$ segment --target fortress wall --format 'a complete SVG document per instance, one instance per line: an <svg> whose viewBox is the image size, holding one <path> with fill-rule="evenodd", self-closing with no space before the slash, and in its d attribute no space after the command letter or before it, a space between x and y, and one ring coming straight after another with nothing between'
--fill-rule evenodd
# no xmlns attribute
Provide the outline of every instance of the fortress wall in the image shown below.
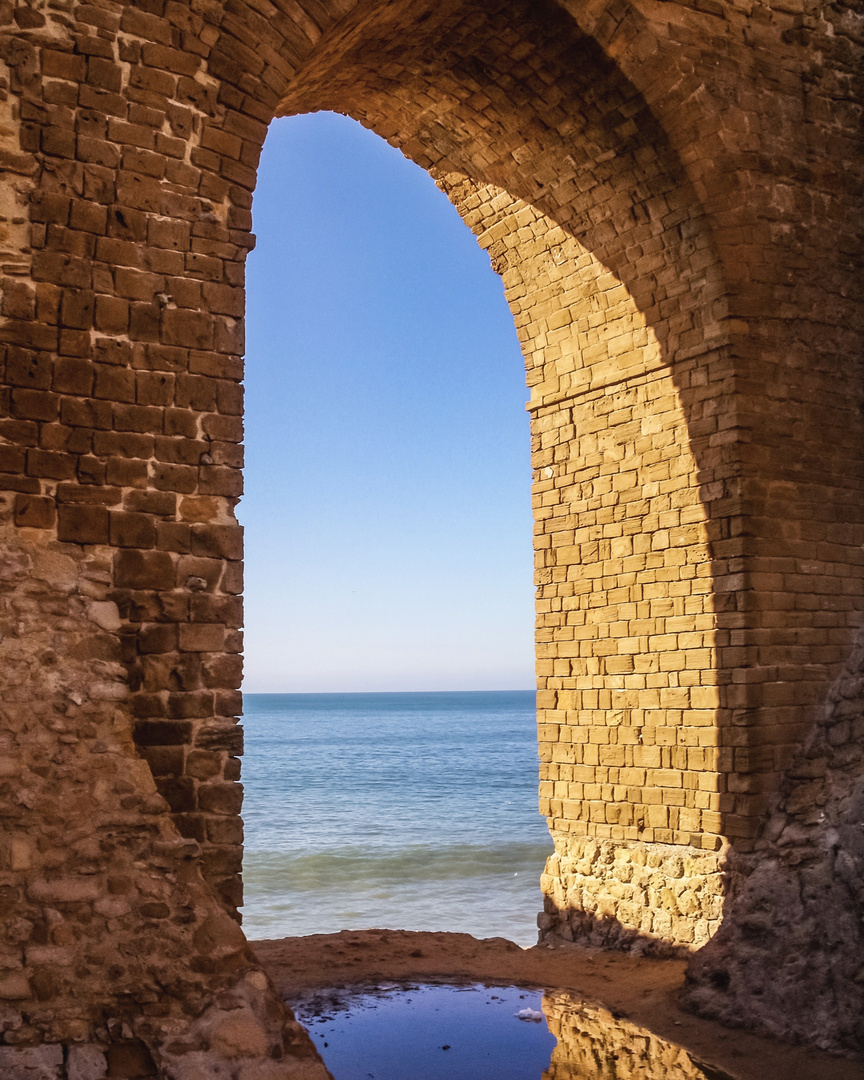
<svg viewBox="0 0 864 1080"><path fill-rule="evenodd" d="M0 398L2 666L0 899L4 913L0 977L2 1065L60 1076L139 1068L174 1077L298 1075L317 1066L271 993L234 920L242 895L239 763L241 534L233 510L241 491L243 262L250 247L255 167L272 116L333 107L372 127L436 177L501 273L527 361L535 477L542 804L557 844L545 878L544 933L637 947L693 949L723 925L691 974L697 1005L773 1029L807 979L793 963L766 996L719 949L741 958L751 915L798 888L805 867L818 867L804 930L778 918L771 962L787 964L790 944L828 964L814 1009L849 999L856 972L832 973L825 920L841 917L860 948L855 655L862 608L861 206L854 179L860 153L862 16L850 3L607 3L271 3L44 3L0 5L0 158L9 178L0 197L3 381ZM858 1048L857 1028L826 1022L823 1044ZM804 814L801 834L783 817Z"/></svg>

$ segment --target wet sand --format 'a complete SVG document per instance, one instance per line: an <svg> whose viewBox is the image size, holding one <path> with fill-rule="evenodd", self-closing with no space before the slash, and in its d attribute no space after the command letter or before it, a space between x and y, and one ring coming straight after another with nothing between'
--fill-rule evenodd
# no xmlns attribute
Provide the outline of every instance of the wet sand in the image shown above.
<svg viewBox="0 0 864 1080"><path fill-rule="evenodd" d="M508 984L570 991L686 1049L694 1057L718 1067L740 1080L864 1080L864 1065L737 1030L731 1030L680 1010L676 995L683 981L685 961L648 959L572 946L523 949L502 938L479 940L464 934L369 930L250 942L282 996L289 999L311 990L392 981Z"/></svg>

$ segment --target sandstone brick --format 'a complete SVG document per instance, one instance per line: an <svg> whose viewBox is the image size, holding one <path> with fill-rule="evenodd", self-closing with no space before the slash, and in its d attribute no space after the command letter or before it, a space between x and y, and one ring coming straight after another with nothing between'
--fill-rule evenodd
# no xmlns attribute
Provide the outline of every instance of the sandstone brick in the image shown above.
<svg viewBox="0 0 864 1080"><path fill-rule="evenodd" d="M198 412L202 411L209 412L215 409L217 397L217 384L211 379L183 375L177 376L176 385L175 402L178 408L190 408Z"/></svg>
<svg viewBox="0 0 864 1080"><path fill-rule="evenodd" d="M114 557L115 584L119 587L151 589L169 589L173 586L174 572L171 556L167 552L151 551L144 552L133 549L117 551Z"/></svg>
<svg viewBox="0 0 864 1080"><path fill-rule="evenodd" d="M178 560L177 569L177 585L198 593L207 590L215 589L224 573L224 564L221 559L184 556Z"/></svg>
<svg viewBox="0 0 864 1080"><path fill-rule="evenodd" d="M192 466L161 463L154 463L152 467L152 481L155 487L160 490L186 494L194 492L198 486L198 469Z"/></svg>
<svg viewBox="0 0 864 1080"><path fill-rule="evenodd" d="M157 788L161 796L165 799L173 813L178 814L187 813L195 809L195 792L194 783L190 778L163 776L156 779Z"/></svg>
<svg viewBox="0 0 864 1080"><path fill-rule="evenodd" d="M130 405L116 405L114 411L114 426L117 431L127 431L143 433L159 431L162 425L162 417L161 410L155 407L128 404ZM158 438L154 443L154 449L158 444Z"/></svg>
<svg viewBox="0 0 864 1080"><path fill-rule="evenodd" d="M15 500L15 522L17 526L39 528L49 528L54 525L56 518L56 507L53 499L48 497L41 497L18 494Z"/></svg>
<svg viewBox="0 0 864 1080"><path fill-rule="evenodd" d="M220 689L214 695L214 705L217 716L238 717L242 715L243 709L242 694L238 691ZM226 634L226 640L230 640L231 634ZM231 651L228 644L225 651Z"/></svg>
<svg viewBox="0 0 864 1080"><path fill-rule="evenodd" d="M129 326L130 314L128 302L122 298L101 295L96 297L94 308L94 324L97 329L103 332L121 334L126 332Z"/></svg>
<svg viewBox="0 0 864 1080"><path fill-rule="evenodd" d="M243 494L243 477L239 469L216 466L202 466L200 470L200 478L198 488L202 495L223 495L233 497Z"/></svg>
<svg viewBox="0 0 864 1080"><path fill-rule="evenodd" d="M94 366L95 380L94 397L120 402L135 402L135 387L134 374L126 370L100 364Z"/></svg>
<svg viewBox="0 0 864 1080"><path fill-rule="evenodd" d="M106 1053L108 1076L137 1076L144 1077L156 1074L156 1067L151 1054L146 1045L141 1040L123 1040L109 1046Z"/></svg>
<svg viewBox="0 0 864 1080"><path fill-rule="evenodd" d="M75 506L61 505L57 511L57 537L62 542L81 544L105 544L109 542L109 512L105 507L91 505Z"/></svg>
<svg viewBox="0 0 864 1080"><path fill-rule="evenodd" d="M189 744L192 733L192 726L189 721L172 719L170 720L143 720L136 723L134 733L136 742L139 746L146 747L154 746L158 747L179 746Z"/></svg>
<svg viewBox="0 0 864 1080"><path fill-rule="evenodd" d="M148 483L149 475L148 465L146 461L127 460L122 458L113 458L107 462L106 471L106 479L108 483L128 487L146 488Z"/></svg>
<svg viewBox="0 0 864 1080"><path fill-rule="evenodd" d="M243 528L238 525L202 525L194 525L192 532L192 551L194 555L210 558L217 558L238 559L242 557L243 545Z"/></svg>
<svg viewBox="0 0 864 1080"><path fill-rule="evenodd" d="M93 344L88 330L63 328L59 330L58 341L58 351L62 356L79 357L83 358L90 357L93 353Z"/></svg>
<svg viewBox="0 0 864 1080"><path fill-rule="evenodd" d="M199 808L204 812L224 815L237 816L242 806L243 791L241 785L234 783L201 783L198 788L197 794Z"/></svg>
<svg viewBox="0 0 864 1080"><path fill-rule="evenodd" d="M16 447L5 445L0 445L0 472L11 473L20 473L25 470L26 454L24 450Z"/></svg>
<svg viewBox="0 0 864 1080"><path fill-rule="evenodd" d="M130 511L136 511L160 516L173 518L176 512L176 496L172 493L148 490L130 492L124 496L124 508Z"/></svg>
<svg viewBox="0 0 864 1080"><path fill-rule="evenodd" d="M13 386L20 386L43 390L49 389L51 384L51 363L49 355L28 350L10 347L5 350L5 378L7 383Z"/></svg>
<svg viewBox="0 0 864 1080"><path fill-rule="evenodd" d="M210 843L221 845L241 845L243 841L243 829L242 822L237 816L224 816L220 817L208 817L206 824L207 832L207 838Z"/></svg>
<svg viewBox="0 0 864 1080"><path fill-rule="evenodd" d="M63 1047L57 1044L51 1045L22 1047L8 1046L0 1047L0 1068L9 1080L30 1080L34 1078L49 1080L60 1080L63 1063Z"/></svg>
<svg viewBox="0 0 864 1080"><path fill-rule="evenodd" d="M87 360L69 357L60 357L54 366L52 388L55 392L87 396L91 393L94 379L93 367Z"/></svg>
<svg viewBox="0 0 864 1080"><path fill-rule="evenodd" d="M129 311L129 323L130 333L136 340L156 342L160 337L160 306L154 302L148 303L131 303Z"/></svg>
<svg viewBox="0 0 864 1080"><path fill-rule="evenodd" d="M100 505L109 506L118 504L121 500L122 494L118 488L110 486L84 486L76 482L62 482L57 485L55 495L58 504L93 505Z"/></svg>
<svg viewBox="0 0 864 1080"><path fill-rule="evenodd" d="M184 276L169 276L166 281L166 289L170 291L171 298L179 309L185 309L190 308L195 309L203 306L202 288L201 283Z"/></svg>
<svg viewBox="0 0 864 1080"><path fill-rule="evenodd" d="M111 428L113 411L110 402L102 402L90 400L83 401L63 396L60 400L60 420L67 425L89 428L106 429Z"/></svg>
<svg viewBox="0 0 864 1080"><path fill-rule="evenodd" d="M195 734L194 744L196 748L214 751L224 751L233 755L241 755L243 750L243 729L235 724L223 721L215 721L202 726Z"/></svg>
<svg viewBox="0 0 864 1080"><path fill-rule="evenodd" d="M209 593L205 592L197 592L190 596L189 608L191 620L205 622L220 622L230 628L238 628L243 625L243 609L242 600L236 596ZM231 656L223 658L232 665L240 658Z"/></svg>
<svg viewBox="0 0 864 1080"><path fill-rule="evenodd" d="M125 366L130 362L131 348L128 342L112 338L97 337L93 340L92 349L92 356L95 361L102 364L111 364L117 366Z"/></svg>
<svg viewBox="0 0 864 1080"><path fill-rule="evenodd" d="M165 435L180 435L190 438L195 438L198 433L198 422L197 415L194 411L187 409L166 409L163 418Z"/></svg>
<svg viewBox="0 0 864 1080"><path fill-rule="evenodd" d="M169 718L177 719L198 718L212 715L214 701L213 694L207 690L186 692L173 692L168 695L167 711Z"/></svg>
<svg viewBox="0 0 864 1080"><path fill-rule="evenodd" d="M218 516L219 505L216 499L212 497L186 497L180 501L180 514L185 521L203 523L209 522Z"/></svg>
<svg viewBox="0 0 864 1080"><path fill-rule="evenodd" d="M155 136L152 149L125 146L122 153L122 166L124 170L158 180L162 180L165 172L165 158L163 153L159 152L160 146L158 131Z"/></svg>
<svg viewBox="0 0 864 1080"><path fill-rule="evenodd" d="M156 524L156 546L162 550L171 551L181 554L188 554L191 550L191 531L189 526L178 522L162 522Z"/></svg>
<svg viewBox="0 0 864 1080"><path fill-rule="evenodd" d="M144 405L163 406L172 404L173 399L175 381L173 375L159 372L137 372L136 377L136 398L139 404Z"/></svg>
<svg viewBox="0 0 864 1080"><path fill-rule="evenodd" d="M179 625L179 646L182 651L220 652L224 643L225 628L221 623L210 624L204 623L192 623Z"/></svg>
<svg viewBox="0 0 864 1080"><path fill-rule="evenodd" d="M20 446L35 445L39 442L39 425L34 422L0 418L0 435L6 444L16 444Z"/></svg>
<svg viewBox="0 0 864 1080"><path fill-rule="evenodd" d="M141 653L173 653L177 647L177 627L171 623L158 623L149 625L142 625L138 632L138 648Z"/></svg>
<svg viewBox="0 0 864 1080"><path fill-rule="evenodd" d="M177 464L198 465L202 458L209 455L210 444L202 440L195 440L164 437L157 437L154 442L154 448L155 456L158 460Z"/></svg>
<svg viewBox="0 0 864 1080"><path fill-rule="evenodd" d="M188 762L188 774L200 780L211 779L220 775L222 771L222 755L218 753L196 750L189 753Z"/></svg>
<svg viewBox="0 0 864 1080"><path fill-rule="evenodd" d="M154 547L156 540L156 527L152 518L148 514L113 511L110 515L110 542L114 545L120 547L130 547L145 549Z"/></svg>
<svg viewBox="0 0 864 1080"><path fill-rule="evenodd" d="M190 348L203 349L213 348L214 340L214 325L211 317L206 313L177 308L165 308L162 313L160 327L162 340L167 344Z"/></svg>
<svg viewBox="0 0 864 1080"><path fill-rule="evenodd" d="M52 421L56 419L59 411L59 398L51 393L23 388L17 388L12 391L11 400L11 410L13 417L41 421Z"/></svg>
<svg viewBox="0 0 864 1080"><path fill-rule="evenodd" d="M27 453L26 469L27 473L34 476L47 477L58 480L69 479L75 475L76 467L75 460L71 455L38 449L29 449Z"/></svg>
<svg viewBox="0 0 864 1080"><path fill-rule="evenodd" d="M239 356L227 355L223 352L215 351L208 352L191 349L189 359L189 373L210 376L215 378L235 380L239 382L244 376L243 362Z"/></svg>
<svg viewBox="0 0 864 1080"><path fill-rule="evenodd" d="M67 1073L67 1080L103 1080L107 1075L107 1062L104 1052L99 1046L92 1044L74 1045L68 1048L66 1065Z"/></svg>

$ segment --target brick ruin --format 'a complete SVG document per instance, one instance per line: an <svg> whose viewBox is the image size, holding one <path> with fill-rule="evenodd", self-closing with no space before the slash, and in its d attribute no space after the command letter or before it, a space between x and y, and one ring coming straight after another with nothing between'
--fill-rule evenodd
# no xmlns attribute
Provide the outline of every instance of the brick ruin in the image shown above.
<svg viewBox="0 0 864 1080"><path fill-rule="evenodd" d="M0 0L2 324L0 410L0 749L0 1070L6 1078L80 1080L153 1075L179 1080L323 1077L306 1039L278 1002L235 920L241 894L241 536L233 511L241 491L244 275L258 158L272 117L329 108L355 117L432 173L501 274L526 359L535 479L541 799L556 845L543 879L542 936L648 950L693 949L687 1000L704 1013L848 1053L864 1053L864 768L862 265L861 145L864 14L857 0L98 0Z"/></svg>

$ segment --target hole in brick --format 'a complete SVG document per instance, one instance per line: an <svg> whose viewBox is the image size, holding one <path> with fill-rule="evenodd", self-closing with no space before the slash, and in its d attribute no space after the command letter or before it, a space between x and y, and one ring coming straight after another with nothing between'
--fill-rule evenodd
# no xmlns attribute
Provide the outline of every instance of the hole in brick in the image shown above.
<svg viewBox="0 0 864 1080"><path fill-rule="evenodd" d="M110 1045L107 1051L107 1077L111 1080L148 1080L158 1075L155 1063L147 1046L141 1040L130 1040Z"/></svg>

